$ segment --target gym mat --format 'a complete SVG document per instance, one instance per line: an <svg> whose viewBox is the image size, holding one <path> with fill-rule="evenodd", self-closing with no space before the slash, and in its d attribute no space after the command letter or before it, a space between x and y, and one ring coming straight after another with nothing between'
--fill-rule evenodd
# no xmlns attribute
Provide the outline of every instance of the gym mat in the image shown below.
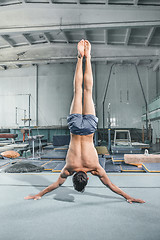
<svg viewBox="0 0 160 240"><path fill-rule="evenodd" d="M99 157L99 162L103 169L105 169L105 165L106 159L103 157Z"/></svg>
<svg viewBox="0 0 160 240"><path fill-rule="evenodd" d="M14 150L14 147L11 145L6 145L8 146L0 147L0 153L5 151Z"/></svg>
<svg viewBox="0 0 160 240"><path fill-rule="evenodd" d="M20 149L18 148L25 149L30 145L28 144L22 143L20 144L17 143L8 145L10 148L10 146L14 148L15 149Z"/></svg>
<svg viewBox="0 0 160 240"><path fill-rule="evenodd" d="M124 163L124 154L115 154L117 155L112 155L112 160L113 164L119 164Z"/></svg>
<svg viewBox="0 0 160 240"><path fill-rule="evenodd" d="M9 166L6 168L5 168L4 172L9 173L20 173L35 172L41 172L45 169L42 167L36 166L36 165L30 162L18 162L14 164Z"/></svg>
<svg viewBox="0 0 160 240"><path fill-rule="evenodd" d="M50 151L49 151L45 154L41 156L41 159L58 159L65 160L67 152L66 151L62 152L59 152L52 150Z"/></svg>
<svg viewBox="0 0 160 240"><path fill-rule="evenodd" d="M62 162L58 164L52 171L53 172L61 172L61 171L65 165L67 163L64 162Z"/></svg>
<svg viewBox="0 0 160 240"><path fill-rule="evenodd" d="M160 173L160 163L144 163L143 162L142 167L146 172L153 173Z"/></svg>
<svg viewBox="0 0 160 240"><path fill-rule="evenodd" d="M65 146L55 147L54 149L57 153L57 151L61 152L65 151L63 152L68 151L69 145L63 145Z"/></svg>
<svg viewBox="0 0 160 240"><path fill-rule="evenodd" d="M144 168L139 168L135 166L131 165L129 165L124 163L120 165L121 171L124 172L146 172L142 169Z"/></svg>
<svg viewBox="0 0 160 240"><path fill-rule="evenodd" d="M54 148L54 147L51 143L51 145L44 146L43 149L44 150L53 150Z"/></svg>
<svg viewBox="0 0 160 240"><path fill-rule="evenodd" d="M53 146L58 146L69 145L70 139L70 135L54 135L53 138Z"/></svg>
<svg viewBox="0 0 160 240"><path fill-rule="evenodd" d="M1 159L0 162L0 168L1 168L8 165L9 163L10 165L10 161L9 160L5 160Z"/></svg>
<svg viewBox="0 0 160 240"><path fill-rule="evenodd" d="M43 161L39 160L34 160L33 163L37 166L44 167L44 170L47 171L52 171L59 163L60 162L62 161L47 160L45 161L44 159Z"/></svg>
<svg viewBox="0 0 160 240"><path fill-rule="evenodd" d="M105 171L108 172L121 172L121 170L120 165L117 165L113 164L112 160L107 160L105 163Z"/></svg>

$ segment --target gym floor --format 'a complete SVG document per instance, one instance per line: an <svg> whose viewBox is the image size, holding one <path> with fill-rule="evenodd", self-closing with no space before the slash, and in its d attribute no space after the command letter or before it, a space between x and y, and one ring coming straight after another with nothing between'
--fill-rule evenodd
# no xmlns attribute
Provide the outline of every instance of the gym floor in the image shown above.
<svg viewBox="0 0 160 240"><path fill-rule="evenodd" d="M72 183L72 178L68 178L64 185L58 189L46 195L40 200L36 201L32 200L24 200L24 197L30 194L35 194L56 180L59 174L47 173L19 174L14 174L0 173L0 215L1 219L0 230L0 239L7 240L15 239L18 240L42 240L54 239L59 240L107 240L116 240L120 239L127 240L160 240L160 191L160 174L142 173L113 173L108 174L111 181L133 197L140 198L146 201L145 205L135 203L131 204L127 203L124 198L112 192L103 185L98 178L89 174L89 182L84 193L79 193L73 190Z"/></svg>

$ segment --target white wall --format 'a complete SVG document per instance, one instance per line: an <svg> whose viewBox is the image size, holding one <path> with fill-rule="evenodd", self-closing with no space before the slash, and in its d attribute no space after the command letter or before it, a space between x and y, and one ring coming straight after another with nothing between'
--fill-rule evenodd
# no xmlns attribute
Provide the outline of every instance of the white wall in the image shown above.
<svg viewBox="0 0 160 240"><path fill-rule="evenodd" d="M38 93L39 97L39 124L40 126L49 125L61 125L61 123L66 126L67 122L66 119L62 119L60 118L65 118L68 116L73 93L72 85L75 68L75 64L49 64L51 65L47 65L41 66L39 68L39 89Z"/></svg>
<svg viewBox="0 0 160 240"><path fill-rule="evenodd" d="M54 64L50 65L39 66L38 75L38 97L39 95L38 104L38 117L39 126L57 125L61 124L60 118L67 117L69 110L70 103L72 98L72 83L75 65L73 64ZM31 94L31 126L36 126L36 67L34 66L29 68L13 69L4 71L0 71L0 113L1 113L0 124L1 127L12 127L23 126L24 124L22 120L24 117L24 113L23 109L26 109L27 119L29 115L29 99L28 95L22 95L25 94ZM18 126L16 123L16 106L18 109ZM66 124L66 120L64 119L62 124ZM26 125L28 125L27 121Z"/></svg>
<svg viewBox="0 0 160 240"><path fill-rule="evenodd" d="M151 102L159 96L160 96L160 69L157 69L159 70L153 72L152 68L147 71L149 72L148 77L149 75L148 79L149 91L149 103ZM160 138L160 119L155 119L151 121L151 126L153 130L153 138L152 142L155 143L156 143L156 138Z"/></svg>
<svg viewBox="0 0 160 240"><path fill-rule="evenodd" d="M17 69L6 70L4 71L0 71L0 122L0 126L3 127L11 127L16 126L16 106L18 109L18 117L17 121L19 125L23 125L23 121L21 119L25 118L24 117L24 111L21 109L26 109L26 113L28 118L29 106L29 98L27 94L31 94L31 113L32 123L34 122L35 102L35 70L34 66L29 68ZM21 95L16 95L18 94L23 94Z"/></svg>
<svg viewBox="0 0 160 240"><path fill-rule="evenodd" d="M57 64L39 65L38 70L38 122L39 126L46 126L61 125L61 123L66 126L66 119L60 119L62 118L66 118L68 114L73 94L73 90L72 86L75 68L75 64L67 63L62 64ZM107 126L107 109L108 103L111 103L111 110L112 126L120 128L141 128L145 124L141 122L142 108L144 105L144 100L136 72L135 67L131 65L115 65L112 72L105 104L105 126ZM33 67L1 71L0 72L0 102L0 111L1 115L0 122L0 127L16 127L15 116L16 114L15 109L16 107L27 110L27 118L28 116L28 96L18 96L15 94L31 94L31 126L36 126L36 66L31 66ZM97 115L99 118L99 127L102 128L102 103L105 89L111 65L102 63L92 64L92 65L95 84L96 88L94 88L94 99L96 106ZM147 99L153 98L156 92L155 89L155 80L151 73L148 73L148 69L145 67L138 66L141 79ZM19 126L23 126L23 110L18 110L18 122ZM148 79L152 79L151 83Z"/></svg>
<svg viewBox="0 0 160 240"><path fill-rule="evenodd" d="M110 102L112 127L123 128L140 128L144 125L141 121L142 110L142 106L145 104L135 67L132 65L115 65L112 69L111 77L106 98L105 105L105 126L107 127L108 124L107 119L107 111L108 105ZM103 111L102 104L103 99L106 85L108 80L109 72L112 65L97 64L96 69L98 73L97 86L97 91L98 99L97 110L99 118L99 127L102 127L102 115ZM144 67L139 67L139 72L142 83L145 93L147 92L147 69Z"/></svg>

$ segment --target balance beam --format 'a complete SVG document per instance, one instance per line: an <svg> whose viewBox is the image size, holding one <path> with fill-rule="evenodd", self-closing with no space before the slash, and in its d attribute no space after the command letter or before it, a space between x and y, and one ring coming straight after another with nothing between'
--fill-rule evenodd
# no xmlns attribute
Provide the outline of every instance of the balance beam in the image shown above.
<svg viewBox="0 0 160 240"><path fill-rule="evenodd" d="M6 133L8 134L0 134L0 138L11 138L15 139L18 135L19 134L12 134Z"/></svg>
<svg viewBox="0 0 160 240"><path fill-rule="evenodd" d="M148 154L149 155L141 154L124 154L124 162L128 164L134 163L138 163L141 164L146 162L149 163L157 163L159 162L160 164L160 155Z"/></svg>

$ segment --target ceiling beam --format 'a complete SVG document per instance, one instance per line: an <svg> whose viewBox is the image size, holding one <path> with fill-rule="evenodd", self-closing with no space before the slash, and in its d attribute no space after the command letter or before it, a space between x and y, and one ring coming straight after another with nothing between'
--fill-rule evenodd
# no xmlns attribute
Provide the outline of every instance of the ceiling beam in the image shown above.
<svg viewBox="0 0 160 240"><path fill-rule="evenodd" d="M48 46L42 46L37 47L33 45L19 48L9 49L1 49L0 60L0 65L10 65L10 63L19 64L35 64L39 63L44 64L48 62L75 62L77 53L76 49L78 44L58 44L48 44ZM128 61L133 61L135 62L139 60L144 60L148 59L151 60L155 60L159 59L159 52L152 48L140 48L142 47L137 48L129 46L128 47L124 46L113 46L102 44L92 44L92 61L121 61L119 60Z"/></svg>
<svg viewBox="0 0 160 240"><path fill-rule="evenodd" d="M43 34L45 38L48 43L51 43L51 40L49 36L49 33L46 32L44 33Z"/></svg>
<svg viewBox="0 0 160 240"><path fill-rule="evenodd" d="M160 66L160 58L153 67L153 71L156 71Z"/></svg>
<svg viewBox="0 0 160 240"><path fill-rule="evenodd" d="M55 25L41 25L24 27L20 28L18 27L4 28L0 28L0 35L10 34L15 33L20 33L24 34L30 32L30 33L35 32L44 32L62 30L62 31L81 30L88 30L101 29L105 29L122 28L126 28L147 27L151 26L152 27L156 27L160 25L160 20L156 20L158 21L148 21L142 22L144 21L129 22L105 23L97 23L83 24L79 24L59 25L61 24Z"/></svg>
<svg viewBox="0 0 160 240"><path fill-rule="evenodd" d="M120 7L115 9L115 6L109 9L107 7L88 4L79 4L77 7L77 4L53 4L54 7L51 7L50 4L37 4L37 7L32 7L36 5L36 4L27 3L24 8L23 4L9 8L0 8L0 14L1 18L0 25L0 34L6 35L11 32L15 33L17 32L22 33L37 32L60 30L73 30L103 28L135 27L156 26L160 26L160 16L158 10L150 10L148 7L144 12L144 8L136 8L136 15L133 7L129 9L123 6L122 10ZM63 23L59 21L63 16ZM65 14L63 13L65 8ZM95 16L96 18L96 24L95 21Z"/></svg>
<svg viewBox="0 0 160 240"><path fill-rule="evenodd" d="M23 65L17 64L13 64L15 68L21 68L22 66Z"/></svg>
<svg viewBox="0 0 160 240"><path fill-rule="evenodd" d="M54 50L54 56L60 57L65 55L68 59L69 56L76 56L76 53L77 43L70 44L62 43L46 44L31 45L22 46L17 48L13 48L1 49L0 60L4 58L4 60L9 58L13 59L13 57L19 55L22 56L22 55L35 57L36 56L38 52L39 56L42 56L46 55L50 57L51 57ZM101 44L96 44L92 43L92 56L102 57L109 56L126 56L131 57L132 55L135 56L155 56L159 59L159 48L149 47L143 47L127 46L117 46Z"/></svg>
<svg viewBox="0 0 160 240"><path fill-rule="evenodd" d="M7 67L3 65L0 65L0 69L5 70L7 69Z"/></svg>
<svg viewBox="0 0 160 240"><path fill-rule="evenodd" d="M22 34L25 39L26 39L28 44L31 45L32 45L31 39L29 38L29 34Z"/></svg>
<svg viewBox="0 0 160 240"><path fill-rule="evenodd" d="M22 65L38 64L42 64L57 63L55 64L62 63L71 63L71 62L75 63L77 60L77 58L76 57L66 58L67 57L63 58L62 57L58 58L47 58L31 59L17 60L3 61L1 62L0 60L0 66L4 66L5 65L4 69L8 68L5 66L10 65ZM124 61L128 63L133 62L137 62L139 59L139 57L133 56L131 57L111 57L92 57L91 61L94 62L111 62L109 61L118 62L124 62ZM142 60L146 60L149 58L144 56ZM155 71L157 70L160 64L160 62L155 70L153 68L153 71ZM152 59L154 59L153 56Z"/></svg>
<svg viewBox="0 0 160 240"><path fill-rule="evenodd" d="M107 46L108 43L108 30L106 28L104 31L104 41Z"/></svg>
<svg viewBox="0 0 160 240"><path fill-rule="evenodd" d="M149 65L150 68L154 68L152 67L156 64L157 60L158 59L155 59L151 60L151 63Z"/></svg>
<svg viewBox="0 0 160 240"><path fill-rule="evenodd" d="M128 45L129 40L131 32L131 28L127 28L125 38L124 44L127 45Z"/></svg>
<svg viewBox="0 0 160 240"><path fill-rule="evenodd" d="M63 39L67 42L68 45L69 43L69 39L66 32L65 31L61 31L62 35L63 35Z"/></svg>
<svg viewBox="0 0 160 240"><path fill-rule="evenodd" d="M87 35L87 31L85 29L84 32L84 39L87 40L88 39Z"/></svg>
<svg viewBox="0 0 160 240"><path fill-rule="evenodd" d="M152 27L149 32L149 33L145 42L145 46L148 46L154 34L156 28L154 27Z"/></svg>
<svg viewBox="0 0 160 240"><path fill-rule="evenodd" d="M5 39L5 41L9 46L13 48L14 46L13 42L9 39L9 37L5 35L1 35L1 37L4 41Z"/></svg>

